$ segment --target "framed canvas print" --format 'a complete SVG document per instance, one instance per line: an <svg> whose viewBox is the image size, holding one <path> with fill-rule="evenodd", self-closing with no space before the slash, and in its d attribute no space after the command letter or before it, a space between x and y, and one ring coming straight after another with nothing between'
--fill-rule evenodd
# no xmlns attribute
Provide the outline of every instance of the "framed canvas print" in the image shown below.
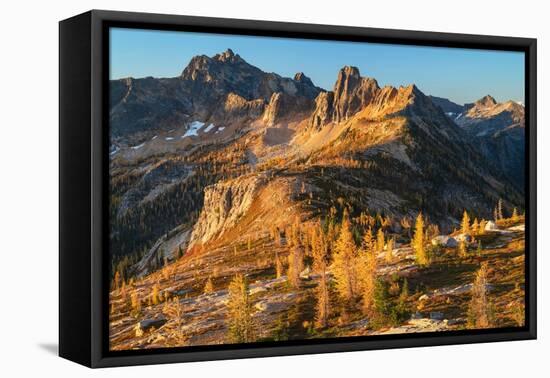
<svg viewBox="0 0 550 378"><path fill-rule="evenodd" d="M60 356L88 366L97 367L529 339L536 338L536 128L536 40L531 39L100 11L92 11L60 22Z"/></svg>

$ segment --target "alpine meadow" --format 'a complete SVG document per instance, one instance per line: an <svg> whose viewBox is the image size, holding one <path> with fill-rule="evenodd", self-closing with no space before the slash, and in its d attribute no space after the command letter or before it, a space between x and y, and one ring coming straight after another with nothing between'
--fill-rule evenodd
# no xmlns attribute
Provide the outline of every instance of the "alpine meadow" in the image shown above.
<svg viewBox="0 0 550 378"><path fill-rule="evenodd" d="M454 99L477 95L465 85L455 88L456 81L437 80L437 94L411 72L409 81L390 86L391 80L369 77L369 61L358 55L330 73L331 89L321 80L338 51L336 42L325 42L327 59L299 60L268 39L255 55L231 45L206 56L199 43L185 48L194 52L190 59L173 62L182 73L167 78L151 64L142 66L152 71L143 77L110 76L109 143L109 347L112 351L381 335L517 327L525 325L525 111L522 97L504 98L502 87L482 87L483 95L463 104ZM287 76L266 71L267 60L285 72L292 63L302 67L298 73ZM512 76L495 66L496 79L505 82ZM471 76L472 85L482 86L490 82ZM111 44L111 57L116 56L119 44ZM513 72L523 83L523 67Z"/></svg>

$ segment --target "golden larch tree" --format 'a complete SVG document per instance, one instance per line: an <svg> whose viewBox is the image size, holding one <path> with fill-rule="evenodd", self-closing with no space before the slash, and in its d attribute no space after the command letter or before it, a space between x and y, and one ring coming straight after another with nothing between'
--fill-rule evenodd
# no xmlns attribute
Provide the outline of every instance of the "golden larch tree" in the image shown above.
<svg viewBox="0 0 550 378"><path fill-rule="evenodd" d="M466 257L467 257L467 252L468 250L466 241L463 239L461 240L460 240L458 244L458 248L459 256L463 258Z"/></svg>
<svg viewBox="0 0 550 378"><path fill-rule="evenodd" d="M280 278L283 274L283 264L280 257L278 252L276 252L275 258L275 262L276 278Z"/></svg>
<svg viewBox="0 0 550 378"><path fill-rule="evenodd" d="M336 242L333 260L333 269L336 282L336 286L339 293L342 298L347 301L351 300L356 294L356 270L355 266L356 250L357 249L354 241L350 222L347 210L345 210L343 217L340 233Z"/></svg>
<svg viewBox="0 0 550 378"><path fill-rule="evenodd" d="M214 289L213 284L211 277L208 277L208 278L206 281L204 288L204 294L209 294L213 293Z"/></svg>
<svg viewBox="0 0 550 378"><path fill-rule="evenodd" d="M173 321L167 323L166 326L169 330L168 336L166 342L168 346L174 347L183 346L187 344L188 338L184 331L183 326L184 326L183 319L183 307L178 297L174 297L173 300L166 301L162 310L164 315Z"/></svg>
<svg viewBox="0 0 550 378"><path fill-rule="evenodd" d="M303 269L303 255L301 247L297 245L293 245L290 249L288 257L288 279L291 285L296 288L300 286L300 274Z"/></svg>
<svg viewBox="0 0 550 378"><path fill-rule="evenodd" d="M393 250L395 242L395 239L393 238L389 238L386 244L385 259L387 263L391 263L393 259Z"/></svg>
<svg viewBox="0 0 550 378"><path fill-rule="evenodd" d="M421 211L416 218L414 234L412 242L412 247L415 253L417 263L420 265L428 265L429 261L427 253L425 246L424 223L423 217Z"/></svg>
<svg viewBox="0 0 550 378"><path fill-rule="evenodd" d="M383 231L382 228L379 228L377 234L376 247L376 251L377 253L381 253L384 249L385 243L385 236Z"/></svg>
<svg viewBox="0 0 550 378"><path fill-rule="evenodd" d="M141 314L141 300L139 296L138 290L134 290L130 296L131 306L132 311L131 312L132 316L137 317Z"/></svg>
<svg viewBox="0 0 550 378"><path fill-rule="evenodd" d="M376 247L375 244L374 236L373 235L372 228L369 227L364 233L361 245L364 250L374 251Z"/></svg>
<svg viewBox="0 0 550 378"><path fill-rule="evenodd" d="M120 280L121 282L120 275L118 269L115 273L113 280L113 290L118 290L120 286Z"/></svg>
<svg viewBox="0 0 550 378"><path fill-rule="evenodd" d="M376 275L377 265L375 244L372 243L371 231L370 229L364 234L363 241L358 258L358 271L359 283L362 299L362 310L365 315L372 315L374 310L374 296L376 284Z"/></svg>
<svg viewBox="0 0 550 378"><path fill-rule="evenodd" d="M228 288L229 296L227 318L230 341L237 343L245 343L254 341L254 328L252 316L252 307L250 299L247 279L241 274L237 274L230 283Z"/></svg>
<svg viewBox="0 0 550 378"><path fill-rule="evenodd" d="M466 210L464 210L461 226L461 232L466 235L469 235L470 233L470 218Z"/></svg>
<svg viewBox="0 0 550 378"><path fill-rule="evenodd" d="M158 284L154 284L152 290L151 298L152 302L153 305L157 305L159 302L159 288Z"/></svg>
<svg viewBox="0 0 550 378"><path fill-rule="evenodd" d="M475 218L473 223L472 224L471 228L472 234L477 235L479 234L479 223L478 218Z"/></svg>
<svg viewBox="0 0 550 378"><path fill-rule="evenodd" d="M513 211L511 218L513 222L517 222L519 219L518 212L516 206L515 208L514 206Z"/></svg>
<svg viewBox="0 0 550 378"><path fill-rule="evenodd" d="M487 286L488 282L488 266L486 262L482 263L480 268L477 272L475 277L472 289L472 297L469 305L468 314L468 323L469 327L478 329L481 328L487 328L491 327L492 319L492 311L488 296Z"/></svg>
<svg viewBox="0 0 550 378"><path fill-rule="evenodd" d="M328 260L328 245L326 237L321 229L321 225L317 224L312 231L311 240L313 260L313 269L319 276L319 282L316 293L317 299L315 323L318 328L325 328L328 324L328 320L330 312L330 303L327 272Z"/></svg>

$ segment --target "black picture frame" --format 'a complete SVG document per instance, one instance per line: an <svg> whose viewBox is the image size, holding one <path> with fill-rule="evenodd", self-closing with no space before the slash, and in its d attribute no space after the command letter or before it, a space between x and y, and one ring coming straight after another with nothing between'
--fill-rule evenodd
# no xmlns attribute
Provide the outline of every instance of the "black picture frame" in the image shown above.
<svg viewBox="0 0 550 378"><path fill-rule="evenodd" d="M101 367L257 357L458 344L535 339L537 326L536 303L536 39L351 27L138 13L93 10L60 22L59 27L59 146L59 204L59 352L60 356L90 367ZM175 348L171 349L110 352L108 346L108 281L105 272L109 265L105 257L108 245L106 228L108 224L108 99L108 28L114 26L145 29L194 31L212 33L368 42L514 51L525 52L526 166L526 326L521 328L477 330L332 339Z"/></svg>

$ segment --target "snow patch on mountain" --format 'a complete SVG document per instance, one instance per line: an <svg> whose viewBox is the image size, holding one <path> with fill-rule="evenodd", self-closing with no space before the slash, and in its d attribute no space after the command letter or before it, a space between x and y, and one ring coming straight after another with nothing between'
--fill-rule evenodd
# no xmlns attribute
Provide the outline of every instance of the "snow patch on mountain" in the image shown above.
<svg viewBox="0 0 550 378"><path fill-rule="evenodd" d="M198 136L198 131L203 127L205 123L203 122L197 121L193 121L189 126L188 130L186 131L184 135L181 136L182 139L187 137L194 136Z"/></svg>
<svg viewBox="0 0 550 378"><path fill-rule="evenodd" d="M141 144L134 146L130 147L134 150L137 150L141 148L145 145L145 143L141 143Z"/></svg>
<svg viewBox="0 0 550 378"><path fill-rule="evenodd" d="M204 130L205 133L207 133L211 131L215 126L213 123L210 123Z"/></svg>

